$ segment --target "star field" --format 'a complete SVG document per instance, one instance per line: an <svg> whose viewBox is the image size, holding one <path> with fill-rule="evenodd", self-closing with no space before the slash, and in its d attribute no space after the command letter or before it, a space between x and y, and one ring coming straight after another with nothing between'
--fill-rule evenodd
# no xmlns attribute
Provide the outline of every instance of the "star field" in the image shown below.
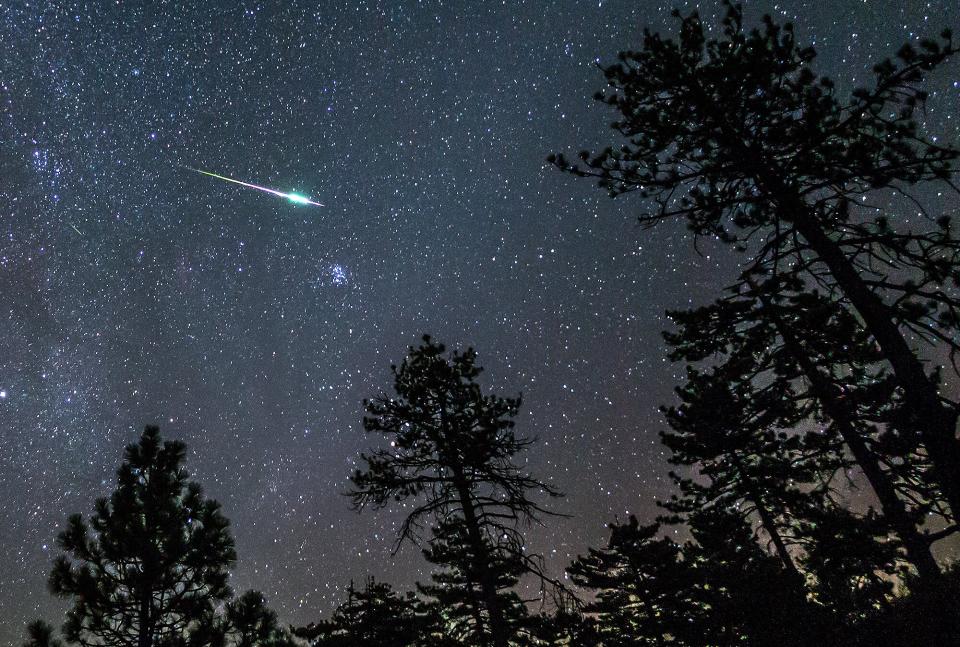
<svg viewBox="0 0 960 647"><path fill-rule="evenodd" d="M575 516L529 530L529 542L558 573L576 554L604 540L611 518L655 514L655 499L669 492L658 405L669 401L682 369L663 360L664 310L707 302L736 272L736 258L728 250L705 243L697 257L679 223L641 232L633 219L642 206L628 197L611 201L587 181L577 181L545 165L546 154L605 145L610 115L590 98L604 81L595 64L638 42L643 28L669 29L671 6L654 0L583 2L410 2L0 3L0 502L0 619L0 643L18 643L32 617L57 618L61 606L44 587L58 531L69 513L90 511L95 497L109 493L122 450L148 423L189 444L188 468L230 517L239 555L233 586L261 589L284 623L305 624L327 613L348 583L372 572L405 589L426 572L415 548L390 556L400 511L356 514L342 495L361 450L371 446L360 425L362 400L390 387L389 368L424 331L451 345L471 344L479 350L487 384L505 395L524 393L520 431L540 438L529 467L567 493L555 509ZM960 24L957 2L809 2L746 2L751 23L765 12L796 23L799 37L819 49L818 68L836 79L841 93L869 80L870 65L908 41ZM955 140L959 131L960 70L955 62L932 80L928 127ZM190 172L189 165L320 201L325 207L302 205ZM718 14L716 2L699 5L708 21Z"/></svg>

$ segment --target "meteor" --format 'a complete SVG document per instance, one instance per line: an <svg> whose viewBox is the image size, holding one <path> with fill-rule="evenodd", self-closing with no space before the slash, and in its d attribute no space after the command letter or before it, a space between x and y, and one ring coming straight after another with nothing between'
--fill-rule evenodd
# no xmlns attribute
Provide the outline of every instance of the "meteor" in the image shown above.
<svg viewBox="0 0 960 647"><path fill-rule="evenodd" d="M261 191L280 197L285 198L294 203L299 204L307 204L317 206L324 206L323 204L312 200L302 195L295 193L286 193L277 190L238 180L214 173L195 168L185 166L184 168L194 172Z"/></svg>

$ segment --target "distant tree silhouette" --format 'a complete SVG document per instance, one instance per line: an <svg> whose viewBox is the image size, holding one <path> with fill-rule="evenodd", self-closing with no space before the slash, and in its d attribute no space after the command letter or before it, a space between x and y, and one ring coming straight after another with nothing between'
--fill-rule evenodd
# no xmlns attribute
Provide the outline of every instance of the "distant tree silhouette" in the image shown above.
<svg viewBox="0 0 960 647"><path fill-rule="evenodd" d="M293 647L295 643L279 623L275 612L268 608L263 595L257 591L248 591L228 603L225 614L225 623L227 644L233 647Z"/></svg>
<svg viewBox="0 0 960 647"><path fill-rule="evenodd" d="M347 591L347 600L338 607L330 620L294 630L295 635L306 640L314 647L344 647L359 646L406 647L423 642L427 637L429 623L420 609L420 603L412 593L401 595L394 591L389 584L369 578L362 589L356 589L351 581Z"/></svg>
<svg viewBox="0 0 960 647"><path fill-rule="evenodd" d="M823 508L807 522L804 534L808 541L803 567L816 578L814 590L817 601L834 615L839 627L874 618L890 604L893 587L892 576L898 573L896 546L885 541L886 528L872 512L864 516L857 516L841 507Z"/></svg>
<svg viewBox="0 0 960 647"><path fill-rule="evenodd" d="M109 498L99 499L89 523L80 514L72 515L56 543L67 553L56 558L48 582L53 593L72 602L61 631L67 644L114 647L285 647L290 641L277 624L276 616L266 608L262 595L251 591L233 600L227 581L236 557L228 523L216 501L204 497L201 487L190 479L184 467L185 447L181 442L162 441L157 427L147 426L138 443L129 445L117 474L117 486ZM29 646L61 645L47 624L38 621L28 627Z"/></svg>
<svg viewBox="0 0 960 647"><path fill-rule="evenodd" d="M719 38L709 39L697 13L681 19L677 40L646 32L641 50L621 52L620 61L603 69L611 89L597 97L620 113L613 127L622 138L618 147L580 155L583 164L571 164L561 155L548 158L559 167L578 175L595 177L613 196L633 191L653 201L658 209L640 219L649 226L667 218L683 218L695 236L714 236L754 255L750 267L800 277L806 285L817 284L854 311L890 366L902 403L901 428L919 436L929 457L933 476L955 515L960 506L960 448L956 436L957 406L940 398L936 375L929 374L910 340L916 339L941 345L953 354L960 350L960 303L954 286L960 282L960 242L951 232L949 218L928 214L909 191L915 184L941 180L950 191L960 149L921 137L913 115L927 97L920 85L926 75L958 51L945 30L942 42L922 41L919 49L905 44L896 59L877 64L874 87L856 90L846 103L836 98L832 82L811 72L814 49L797 46L791 25L779 26L766 16L762 29L744 31L740 7L728 3ZM901 196L894 206L930 217L927 231L912 232L910 219L881 212L868 196Z"/></svg>
<svg viewBox="0 0 960 647"><path fill-rule="evenodd" d="M433 537L424 555L428 562L440 566L442 570L432 573L430 584L418 584L418 591L432 602L442 623L443 633L458 644L471 645L482 641L486 628L482 602L485 598L478 566L480 562L474 552L463 519L459 517L449 517L433 530ZM493 579L497 597L497 605L507 634L515 641L519 635L529 633L529 617L523 602L514 589L525 570L523 559L507 545L496 544L487 536L483 536L483 566L487 576Z"/></svg>
<svg viewBox="0 0 960 647"><path fill-rule="evenodd" d="M587 647L600 647L601 643L595 624L589 621L584 614L582 602L570 592L557 591L552 600L553 609L549 612L542 612L532 617L530 624L532 637L530 644L542 647L559 647L564 646Z"/></svg>
<svg viewBox="0 0 960 647"><path fill-rule="evenodd" d="M267 607L264 596L259 591L248 591L238 597L230 600L222 611L210 609L207 613L207 617L192 630L186 640L186 647L295 647L296 643L286 629L280 626L276 614Z"/></svg>
<svg viewBox="0 0 960 647"><path fill-rule="evenodd" d="M53 627L40 619L29 624L27 628L28 634L28 640L24 643L23 647L63 647L63 642L55 636Z"/></svg>
<svg viewBox="0 0 960 647"><path fill-rule="evenodd" d="M683 546L683 559L690 570L691 590L688 595L694 599L695 616L687 631L701 638L695 644L717 647L742 645L780 647L823 644L823 624L821 616L806 599L806 590L802 581L784 568L780 561L761 550L755 539L751 528L739 512L713 507L694 513L688 521L694 541Z"/></svg>
<svg viewBox="0 0 960 647"><path fill-rule="evenodd" d="M587 555L578 557L567 569L573 582L596 598L584 606L584 612L592 618L597 636L604 647L662 646L666 637L670 637L671 644L689 645L696 611L692 586L694 582L691 571L681 559L681 548L670 539L659 537L659 524L643 525L632 515L626 524L610 524L611 535L605 549L590 548Z"/></svg>
<svg viewBox="0 0 960 647"><path fill-rule="evenodd" d="M476 586L465 589L474 592L479 610L476 642L505 647L509 639L508 611L502 607L499 576L491 567L509 555L520 561L525 571L538 569L536 563L525 552L520 526L548 512L531 495L557 496L555 489L524 472L513 459L532 443L512 430L521 399L484 395L476 380L481 371L473 349L445 354L445 347L425 336L420 347L412 348L401 365L392 367L396 396L382 396L366 402L365 431L389 437L390 447L362 456L367 468L354 472L351 496L357 508L403 502L411 506L399 533L398 543L415 538L426 522L443 529L457 527L456 540L465 542L450 565L459 567L463 558L471 561L470 575L477 579ZM452 535L440 535L435 558L441 559L442 551L451 550Z"/></svg>

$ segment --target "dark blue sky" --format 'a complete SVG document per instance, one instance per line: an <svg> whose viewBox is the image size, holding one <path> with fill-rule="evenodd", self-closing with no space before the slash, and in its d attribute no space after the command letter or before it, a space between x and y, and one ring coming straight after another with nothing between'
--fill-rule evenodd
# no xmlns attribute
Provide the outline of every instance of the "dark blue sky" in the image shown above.
<svg viewBox="0 0 960 647"><path fill-rule="evenodd" d="M603 83L595 64L637 44L642 28L666 29L671 4L596 0L589 2L402 2L6 3L0 6L0 449L1 642L18 641L26 621L41 614L56 622L59 605L44 588L56 533L69 513L90 510L95 497L109 492L122 449L150 422L190 445L190 470L232 519L240 557L233 584L262 589L285 622L306 623L327 612L349 580L376 573L405 588L426 575L417 549L390 556L396 514L355 514L341 495L366 439L360 427L361 400L389 387L389 367L424 331L451 345L472 344L479 350L489 387L526 398L519 429L540 439L529 466L569 494L556 508L576 516L530 530L530 544L557 568L605 537L604 524L615 516L654 514L654 500L668 492L657 405L669 402L679 369L663 360L664 309L705 302L734 275L736 258L722 248L698 257L677 225L641 232L633 220L643 206L627 197L612 202L592 185L547 168L545 155L604 144L611 115L589 98ZM869 65L909 40L960 24L957 2L746 2L751 21L767 10L796 23L800 39L817 45L819 66L846 89L869 80ZM954 64L934 81L929 126L956 137L960 71ZM284 191L297 191L327 205L307 207L193 173L182 167L197 167ZM716 16L715 3L702 4L703 15Z"/></svg>

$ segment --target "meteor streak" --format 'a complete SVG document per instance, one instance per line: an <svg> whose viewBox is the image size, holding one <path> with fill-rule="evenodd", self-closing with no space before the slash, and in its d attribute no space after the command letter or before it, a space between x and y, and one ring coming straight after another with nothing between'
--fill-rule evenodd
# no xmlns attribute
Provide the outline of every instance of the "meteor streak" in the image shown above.
<svg viewBox="0 0 960 647"><path fill-rule="evenodd" d="M323 204L296 193L286 193L269 188L238 180L214 173L191 167L183 167L194 172L261 191L280 197L285 198L292 202L299 204L307 204L317 206L324 206Z"/></svg>

